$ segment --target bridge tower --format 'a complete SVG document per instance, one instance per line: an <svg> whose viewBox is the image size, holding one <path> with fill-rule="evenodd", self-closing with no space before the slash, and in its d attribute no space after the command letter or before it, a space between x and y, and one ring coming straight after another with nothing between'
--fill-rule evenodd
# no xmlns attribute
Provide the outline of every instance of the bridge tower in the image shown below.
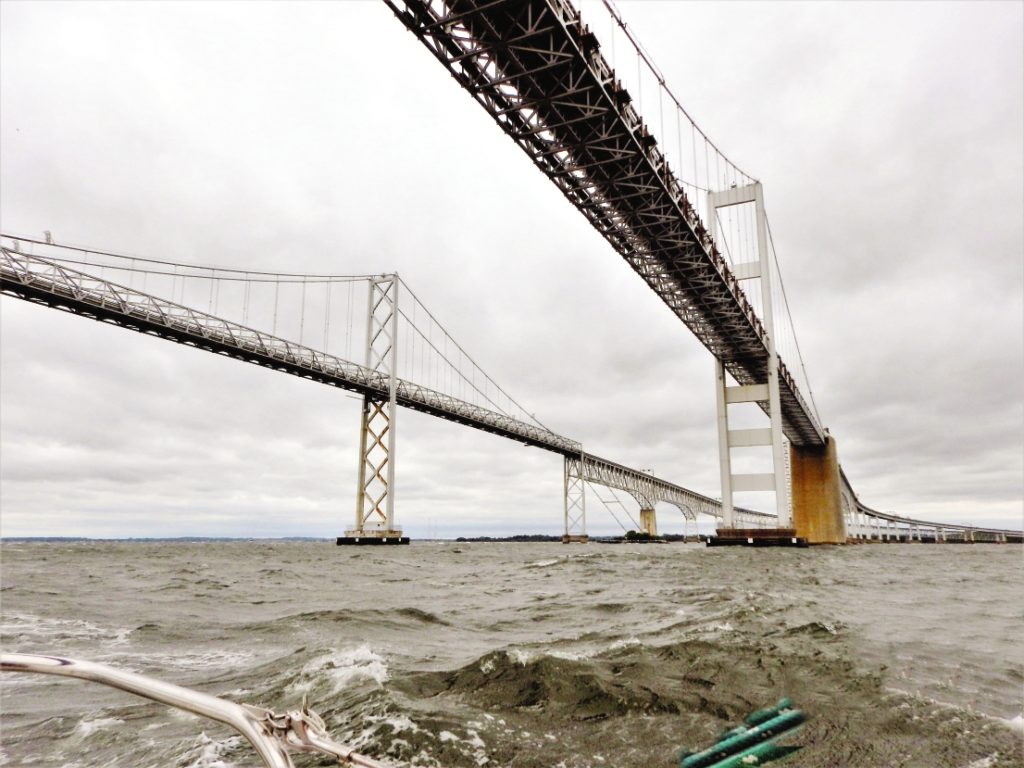
<svg viewBox="0 0 1024 768"><path fill-rule="evenodd" d="M565 455L564 460L564 533L562 539L562 543L585 543L590 540L586 532L586 505L584 459L583 455Z"/></svg>
<svg viewBox="0 0 1024 768"><path fill-rule="evenodd" d="M756 182L708 194L707 222L712 238L717 237L719 209L737 205L754 204L755 214L757 260L732 264L733 275L740 281L758 280L763 310L762 322L767 332L768 360L763 382L729 386L724 363L716 358L716 386L724 531L737 530L734 493L746 491L771 491L775 493L778 530L745 531L739 537L746 541L752 536L777 539L781 543L803 539L808 543L846 543L847 528L842 508L840 472L835 440L826 432L823 445L801 446L786 443L783 438L778 355L772 291L772 276L762 184ZM733 474L731 449L757 446L770 447L773 472L757 474ZM737 403L758 403L768 415L769 427L755 429L729 429L729 406Z"/></svg>
<svg viewBox="0 0 1024 768"><path fill-rule="evenodd" d="M346 531L345 536L337 538L337 544L408 544L409 540L394 524L394 470L397 404L397 335L399 282L397 274L372 277L369 281L365 366L372 373L381 374L388 383L387 397L366 393L363 399L361 420L358 478L354 528Z"/></svg>
<svg viewBox="0 0 1024 768"><path fill-rule="evenodd" d="M775 493L779 529L792 529L793 521L790 503L786 448L783 437L779 377L779 360L776 348L767 229L762 186L759 182L707 194L707 225L712 237L718 239L718 209L753 203L755 210L757 260L732 264L733 274L741 281L759 280L763 311L762 321L768 336L768 363L763 382L729 386L724 363L716 358L716 391L723 516L723 529L736 529L735 493L749 491L771 491ZM773 471L769 473L733 474L731 452L734 448L763 446L771 449ZM753 429L729 429L729 405L741 403L766 403L770 427Z"/></svg>

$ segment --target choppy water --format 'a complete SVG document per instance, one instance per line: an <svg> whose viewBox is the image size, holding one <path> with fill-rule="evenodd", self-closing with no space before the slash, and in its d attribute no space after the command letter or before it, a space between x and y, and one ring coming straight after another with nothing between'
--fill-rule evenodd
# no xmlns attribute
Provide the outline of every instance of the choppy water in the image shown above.
<svg viewBox="0 0 1024 768"><path fill-rule="evenodd" d="M279 542L5 544L1 556L3 650L62 654L112 664L231 698L281 710L296 707L305 693L335 735L397 765L553 767L600 766L674 766L679 748L703 745L751 710L788 695L813 718L798 740L806 747L786 765L983 768L1024 765L1021 725L1024 660L1021 547L897 545L791 550L706 549L698 545L421 544L392 548L337 548L330 544ZM2 765L229 768L259 764L248 746L222 728L87 682L8 674L2 679Z"/></svg>

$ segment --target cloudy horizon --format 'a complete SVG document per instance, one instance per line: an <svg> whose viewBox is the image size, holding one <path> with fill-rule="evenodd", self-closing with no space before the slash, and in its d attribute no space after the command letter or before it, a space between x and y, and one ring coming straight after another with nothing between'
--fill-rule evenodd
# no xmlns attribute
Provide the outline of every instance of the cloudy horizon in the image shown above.
<svg viewBox="0 0 1024 768"><path fill-rule="evenodd" d="M488 373L546 425L598 454L713 496L719 495L712 357L381 2L269 4L0 3L0 226L5 232L168 260L275 271L342 274L397 271ZM943 522L1021 528L1024 474L1024 5L997 3L847 5L625 2L619 7L692 115L725 152L762 181L794 319L818 407L856 492L872 508ZM3 536L333 536L352 526L360 400L328 387L4 297L0 304L0 527ZM404 409L398 415L396 518L414 537L562 532L562 458ZM593 497L588 498L589 531L597 536L621 530ZM657 513L662 531L682 532L680 513L663 503Z"/></svg>

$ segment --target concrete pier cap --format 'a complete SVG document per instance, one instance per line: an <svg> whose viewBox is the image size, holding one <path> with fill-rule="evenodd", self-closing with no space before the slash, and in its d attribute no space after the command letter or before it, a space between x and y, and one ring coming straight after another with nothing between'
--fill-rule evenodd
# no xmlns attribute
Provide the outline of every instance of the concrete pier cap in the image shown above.
<svg viewBox="0 0 1024 768"><path fill-rule="evenodd" d="M792 495L791 499L794 528L798 537L805 538L809 544L841 544L847 541L846 521L843 514L841 494L841 476L835 439L827 433L825 443L819 446L797 446L790 443L790 460Z"/></svg>

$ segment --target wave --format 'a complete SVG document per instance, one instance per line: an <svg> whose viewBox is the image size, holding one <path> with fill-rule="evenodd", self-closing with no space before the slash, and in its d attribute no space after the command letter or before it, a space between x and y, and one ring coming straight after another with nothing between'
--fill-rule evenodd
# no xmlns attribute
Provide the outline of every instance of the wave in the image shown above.
<svg viewBox="0 0 1024 768"><path fill-rule="evenodd" d="M389 627L438 626L452 626L451 622L431 612L418 608L408 606L389 610L366 609L354 610L323 610L290 614L273 620L243 625L240 629L247 633L276 635L284 630L298 628L309 625L353 625L364 624L374 629L376 634Z"/></svg>
<svg viewBox="0 0 1024 768"><path fill-rule="evenodd" d="M516 755L531 754L523 766L598 765L597 754L622 764L670 760L679 748L706 745L724 728L738 722L751 711L789 695L811 718L799 741L806 748L788 763L795 768L827 765L892 766L938 765L969 766L974 761L992 759L991 768L1021 765L1024 751L1012 732L973 712L955 712L933 702L884 688L881 674L839 656L819 653L810 642L806 653L793 652L791 642L781 646L703 638L657 645L628 643L591 655L555 652L542 648L494 650L452 670L418 672L394 677L388 684L389 707L415 715L417 738L380 729L363 738L380 754L406 756L425 753L444 765L470 765L475 751L468 746L474 737L486 744L486 754L491 763L506 764ZM795 626L797 637L835 636L826 626ZM444 730L460 734L457 741L440 739ZM458 746L465 760L447 759ZM463 731L453 730L452 719L462 723Z"/></svg>

